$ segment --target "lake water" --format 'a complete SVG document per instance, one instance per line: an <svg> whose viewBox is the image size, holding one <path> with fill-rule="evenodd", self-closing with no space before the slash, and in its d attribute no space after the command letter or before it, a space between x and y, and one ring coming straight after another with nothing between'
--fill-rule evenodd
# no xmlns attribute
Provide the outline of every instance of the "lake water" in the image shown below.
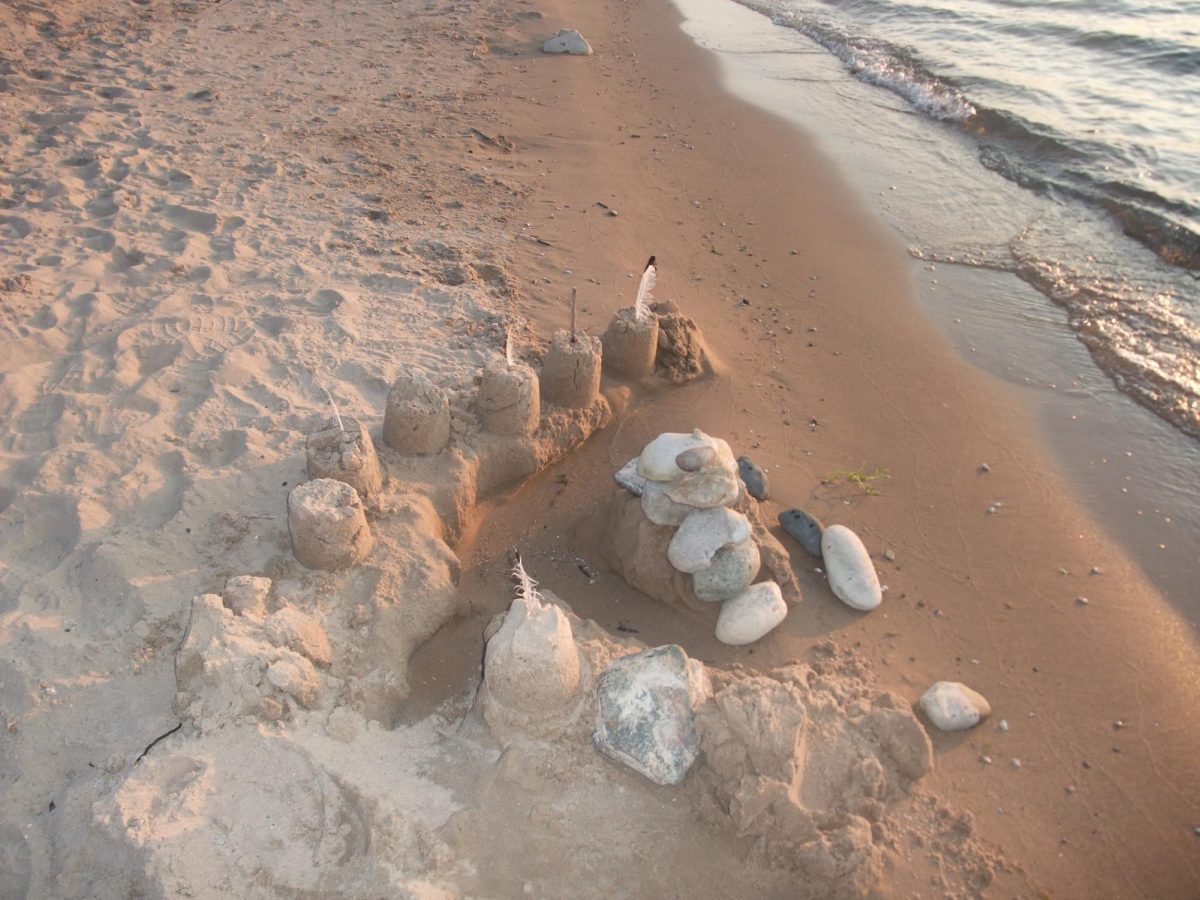
<svg viewBox="0 0 1200 900"><path fill-rule="evenodd" d="M944 0L904 3L851 0L677 0L689 36L718 55L725 82L737 95L797 123L838 167L851 186L908 244L917 295L970 362L1015 386L1043 425L1043 437L1102 525L1124 543L1196 632L1200 629L1200 318L1200 111L1200 39L1200 5L1196 2L1024 2L1020 0Z"/></svg>

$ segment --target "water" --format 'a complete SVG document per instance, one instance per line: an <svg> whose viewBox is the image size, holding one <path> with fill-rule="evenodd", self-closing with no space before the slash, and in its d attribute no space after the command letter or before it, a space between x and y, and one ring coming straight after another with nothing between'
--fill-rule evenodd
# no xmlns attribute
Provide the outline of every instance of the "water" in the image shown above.
<svg viewBox="0 0 1200 900"><path fill-rule="evenodd" d="M922 88L896 89L846 63L847 53L832 53L801 29L728 0L674 0L684 16L684 32L717 56L725 85L740 97L796 123L840 170L846 186L904 238L910 249L912 279L920 299L967 361L1010 384L1035 417L1057 464L1104 529L1121 542L1182 615L1187 627L1200 635L1200 495L1200 441L1196 440L1197 284L1186 267L1166 262L1145 244L1127 236L1109 211L1067 193L1022 186L1030 181L985 165L988 142L968 126L983 101L959 81L931 81L932 64L922 56ZM949 116L955 102L976 110ZM1042 158L1030 153L1030 167ZM1164 285L1150 294L1147 284ZM919 58L910 47L906 60Z"/></svg>
<svg viewBox="0 0 1200 900"><path fill-rule="evenodd" d="M979 240L977 196L969 192L938 210L953 239L930 243L917 222L899 226L914 242L913 255L930 261L991 268L1014 273L1066 310L1071 327L1115 385L1186 433L1200 438L1200 0L739 0L743 4L814 41L860 81L890 92L929 123L929 140L937 139L937 127L955 130L971 143L975 166L1001 176L1025 192L1004 215L1010 231ZM943 173L923 172L934 190Z"/></svg>

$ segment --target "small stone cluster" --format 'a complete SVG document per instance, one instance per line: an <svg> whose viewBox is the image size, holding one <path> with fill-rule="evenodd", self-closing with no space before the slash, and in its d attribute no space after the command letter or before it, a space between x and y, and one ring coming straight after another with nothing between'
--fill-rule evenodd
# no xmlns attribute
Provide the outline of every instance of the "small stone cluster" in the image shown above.
<svg viewBox="0 0 1200 900"><path fill-rule="evenodd" d="M615 475L618 484L640 498L642 513L654 525L675 527L665 554L673 570L689 576L695 597L705 603L722 603L716 626L716 637L724 643L737 646L754 643L780 624L788 613L781 588L773 579L754 584L763 562L748 516L735 508L746 492L738 473L738 465L727 443L696 430L690 434L664 433L652 441Z"/></svg>
<svg viewBox="0 0 1200 900"><path fill-rule="evenodd" d="M792 508L779 514L779 522L785 531L813 556L823 561L831 591L847 606L860 611L871 611L881 604L883 591L868 552L859 537L850 529L841 525L826 526L814 516L800 509ZM930 722L941 731L959 731L974 727L991 714L991 707L983 696L962 683L940 681L932 685L919 700L920 708Z"/></svg>

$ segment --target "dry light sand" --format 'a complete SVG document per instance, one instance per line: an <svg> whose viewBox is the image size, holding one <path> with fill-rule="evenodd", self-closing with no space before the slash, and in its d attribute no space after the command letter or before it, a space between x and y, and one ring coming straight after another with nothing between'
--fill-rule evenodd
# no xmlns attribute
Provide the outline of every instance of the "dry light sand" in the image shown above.
<svg viewBox="0 0 1200 900"><path fill-rule="evenodd" d="M866 213L802 134L721 92L714 62L686 40L665 0L574 5L546 0L27 1L0 10L0 897L813 897L836 896L1194 897L1200 894L1200 659L1194 630L1069 495L1012 394L958 359L911 299L901 246ZM770 472L766 520L792 505L858 531L888 589L881 609L857 614L834 599L816 563L790 544L804 599L773 634L748 649L718 644L711 615L673 609L631 590L600 561L612 473L661 431L697 428L723 437ZM703 719L708 757L680 788L658 787L592 751L585 722L552 742L492 732L474 708L487 623L512 600L508 551L517 546L530 572L574 611L573 634L590 666L645 645L680 643L732 697L752 685L802 698L812 721L800 756L730 762L721 720ZM608 400L581 414L550 413L533 441L491 439L474 424L476 380L512 331L518 357L536 366L578 287L581 327L597 335L632 297L647 255L659 257L659 291L701 324L719 371L683 386L606 384ZM306 478L305 437L331 415L324 390L374 436L387 480L367 506L375 546L361 564L335 574L307 570L291 555L287 492ZM409 373L423 373L451 395L455 450L418 462L379 442L388 387ZM934 680L963 680L990 699L994 718L961 735L932 734L933 770L923 777L900 758L926 746L906 710ZM746 812L747 781L792 765L797 817ZM562 27L579 27L597 51L588 58L543 56L539 44ZM272 578L259 614L234 615L229 577ZM887 469L870 495L832 472Z"/></svg>

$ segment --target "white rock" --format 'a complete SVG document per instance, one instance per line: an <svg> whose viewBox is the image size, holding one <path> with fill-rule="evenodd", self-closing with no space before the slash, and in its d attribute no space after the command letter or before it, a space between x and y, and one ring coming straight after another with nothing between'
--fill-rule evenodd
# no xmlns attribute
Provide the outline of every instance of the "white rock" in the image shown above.
<svg viewBox="0 0 1200 900"><path fill-rule="evenodd" d="M635 496L642 496L647 480L638 473L638 458L634 457L614 474L614 478L621 487Z"/></svg>
<svg viewBox="0 0 1200 900"><path fill-rule="evenodd" d="M787 607L779 587L775 582L762 582L753 585L741 595L724 603L719 614L715 633L718 640L727 645L740 646L752 643L760 639L776 627L787 617Z"/></svg>
<svg viewBox="0 0 1200 900"><path fill-rule="evenodd" d="M983 696L962 683L938 681L919 700L920 708L937 728L943 731L956 731L968 729L976 725L992 713L990 705Z"/></svg>
<svg viewBox="0 0 1200 900"><path fill-rule="evenodd" d="M658 525L678 526L696 510L691 507L675 503L666 494L667 484L643 479L643 487L641 497L641 506L648 519Z"/></svg>
<svg viewBox="0 0 1200 900"><path fill-rule="evenodd" d="M708 602L730 600L742 594L753 582L761 566L760 549L752 539L720 549L714 556L712 564L706 569L693 575L693 588L698 599Z"/></svg>
<svg viewBox="0 0 1200 900"><path fill-rule="evenodd" d="M877 574L866 549L856 534L844 525L830 525L824 530L821 540L821 547L829 584L834 594L847 605L857 610L866 611L872 610L879 606L882 600L882 591Z"/></svg>
<svg viewBox="0 0 1200 900"><path fill-rule="evenodd" d="M709 568L717 551L723 547L749 539L751 531L749 522L744 515L724 507L697 510L690 513L680 526L668 545L668 561L679 571L686 573L697 573Z"/></svg>
<svg viewBox="0 0 1200 900"><path fill-rule="evenodd" d="M644 477L655 481L670 482L682 475L683 471L676 463L676 458L683 452L694 448L709 447L716 452L716 461L714 466L736 474L736 461L728 444L723 440L711 437L696 429L691 434L677 433L663 433L648 444L639 456L638 473Z"/></svg>
<svg viewBox="0 0 1200 900"><path fill-rule="evenodd" d="M542 48L543 52L560 54L564 53L574 55L591 55L593 51L590 45L577 30L562 29L555 36L545 41Z"/></svg>

